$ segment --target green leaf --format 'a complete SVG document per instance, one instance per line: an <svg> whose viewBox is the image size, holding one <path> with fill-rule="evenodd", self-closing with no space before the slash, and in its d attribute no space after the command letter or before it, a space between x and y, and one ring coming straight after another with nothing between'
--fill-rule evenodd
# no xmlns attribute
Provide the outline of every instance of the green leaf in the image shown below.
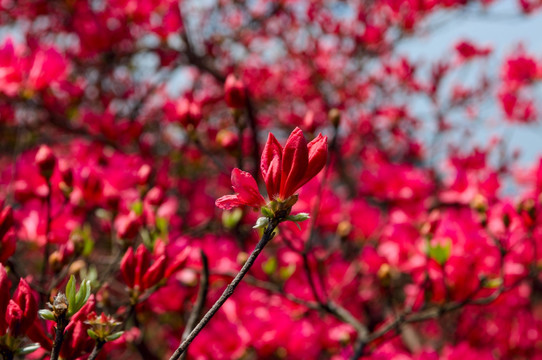
<svg viewBox="0 0 542 360"><path fill-rule="evenodd" d="M98 334L91 329L89 329L88 328L87 333L92 339L96 340L100 339L99 338Z"/></svg>
<svg viewBox="0 0 542 360"><path fill-rule="evenodd" d="M79 311L86 303L91 293L90 281L88 280L83 280L83 281L78 292L77 291L75 302L76 306L72 315Z"/></svg>
<svg viewBox="0 0 542 360"><path fill-rule="evenodd" d="M167 235L168 231L168 223L167 219L161 217L157 217L156 220L156 228L161 235Z"/></svg>
<svg viewBox="0 0 542 360"><path fill-rule="evenodd" d="M431 258L441 265L445 264L448 259L449 259L451 252L451 247L452 245L450 240L448 240L444 245L440 244L440 243L434 246L430 246L428 255Z"/></svg>
<svg viewBox="0 0 542 360"><path fill-rule="evenodd" d="M310 218L310 215L307 213L299 213L297 214L288 216L287 219L288 220L296 222L301 222L306 220Z"/></svg>
<svg viewBox="0 0 542 360"><path fill-rule="evenodd" d="M230 211L224 211L222 214L222 223L225 228L230 229L234 229L242 218L243 214L243 212L240 208L236 208Z"/></svg>
<svg viewBox="0 0 542 360"><path fill-rule="evenodd" d="M68 314L74 314L73 310L76 302L75 300L76 294L76 290L75 279L74 275L71 275L69 280L66 286L66 295L68 302Z"/></svg>
<svg viewBox="0 0 542 360"><path fill-rule="evenodd" d="M265 217L259 217L257 221L253 228L257 229L259 228L263 228L267 226L269 222L269 218Z"/></svg>
<svg viewBox="0 0 542 360"><path fill-rule="evenodd" d="M43 319L47 320L56 321L56 319L53 312L49 310L46 309L42 309L38 311L39 316Z"/></svg>
<svg viewBox="0 0 542 360"><path fill-rule="evenodd" d="M264 207L261 208L261 213L266 217L270 218L274 217L274 214L272 210L264 206Z"/></svg>
<svg viewBox="0 0 542 360"><path fill-rule="evenodd" d="M262 264L262 270L268 275L269 275L273 274L276 270L278 265L276 257L270 257L267 261Z"/></svg>
<svg viewBox="0 0 542 360"><path fill-rule="evenodd" d="M29 354L33 352L41 347L39 343L34 343L27 346L16 351L17 354L20 355L25 355Z"/></svg>
<svg viewBox="0 0 542 360"><path fill-rule="evenodd" d="M296 265L292 263L293 264L290 264L286 267L281 267L279 270L279 275L282 280L287 280L292 276L296 269Z"/></svg>
<svg viewBox="0 0 542 360"><path fill-rule="evenodd" d="M134 211L135 214L139 216L140 215L142 215L143 211L143 203L140 201L135 201L130 207L132 211Z"/></svg>
<svg viewBox="0 0 542 360"><path fill-rule="evenodd" d="M119 331L105 337L105 340L108 341L112 341L116 340L121 337L124 332L123 331Z"/></svg>
<svg viewBox="0 0 542 360"><path fill-rule="evenodd" d="M495 279L490 279L486 280L483 284L485 288L489 288L492 289L500 287L503 283L502 279L500 278L493 278Z"/></svg>

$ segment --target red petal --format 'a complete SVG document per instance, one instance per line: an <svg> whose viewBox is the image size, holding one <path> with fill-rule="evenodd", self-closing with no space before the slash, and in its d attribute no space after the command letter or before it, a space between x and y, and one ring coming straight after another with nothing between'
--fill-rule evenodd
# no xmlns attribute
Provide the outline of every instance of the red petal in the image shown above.
<svg viewBox="0 0 542 360"><path fill-rule="evenodd" d="M149 267L144 276L142 280L142 289L146 289L151 287L158 283L164 276L166 265L166 257L167 256L163 255L157 259L153 264L153 265Z"/></svg>
<svg viewBox="0 0 542 360"><path fill-rule="evenodd" d="M166 278L168 278L175 273L181 269L185 264L192 249L189 245L177 254L173 260L167 267L164 276Z"/></svg>
<svg viewBox="0 0 542 360"><path fill-rule="evenodd" d="M142 244L137 248L135 258L136 258L135 279L135 285L142 285L142 280L145 273L147 272L150 265L151 258L151 254L143 244Z"/></svg>
<svg viewBox="0 0 542 360"><path fill-rule="evenodd" d="M225 210L229 210L235 207L238 207L244 204L239 200L239 199L237 195L225 195L215 201L215 205L220 208Z"/></svg>
<svg viewBox="0 0 542 360"><path fill-rule="evenodd" d="M270 165L267 173L264 179L268 193L270 199L273 200L279 196L280 189L281 167L280 159L276 156L272 161Z"/></svg>
<svg viewBox="0 0 542 360"><path fill-rule="evenodd" d="M11 283L4 268L2 264L0 264L0 309L6 309L10 300L10 293ZM5 316L0 314L0 335L4 335L7 326Z"/></svg>
<svg viewBox="0 0 542 360"><path fill-rule="evenodd" d="M260 207L265 204L265 200L260 193L256 182L250 173L242 171L239 169L235 168L232 172L231 180L234 191L236 192L239 200L242 204L254 207Z"/></svg>
<svg viewBox="0 0 542 360"><path fill-rule="evenodd" d="M23 316L21 320L20 327L21 334L26 332L26 331L32 324L36 318L38 309L38 305L31 289L27 282L22 278L19 283L18 287L12 299L18 304L20 308L23 312Z"/></svg>
<svg viewBox="0 0 542 360"><path fill-rule="evenodd" d="M306 170L305 174L303 178L297 186L299 188L318 174L327 163L328 148L327 150L327 137L320 134L316 138L311 141L307 146L309 154L308 166Z"/></svg>
<svg viewBox="0 0 542 360"><path fill-rule="evenodd" d="M294 192L298 189L297 185L303 178L308 165L308 153L307 144L302 132L299 128L296 127L289 137L283 150L281 176L280 196L283 200L294 194Z"/></svg>
<svg viewBox="0 0 542 360"><path fill-rule="evenodd" d="M131 247L126 252L121 261L120 266L121 273L124 281L129 288L134 288L135 282L135 260L133 250Z"/></svg>

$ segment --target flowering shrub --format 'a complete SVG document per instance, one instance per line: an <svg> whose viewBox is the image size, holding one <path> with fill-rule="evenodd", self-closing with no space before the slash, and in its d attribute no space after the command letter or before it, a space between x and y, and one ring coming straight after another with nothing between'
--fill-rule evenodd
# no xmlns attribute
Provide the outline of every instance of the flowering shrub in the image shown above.
<svg viewBox="0 0 542 360"><path fill-rule="evenodd" d="M228 1L19 0L0 3L0 359L333 359L541 359L542 330L542 159L520 168L517 155L500 136L475 143L471 126L504 124L511 129L539 124L537 88L542 77L540 55L518 43L502 56L490 45L463 38L449 45L449 53L430 59L416 60L400 49L407 40L433 31L438 16L477 13L490 17L495 1ZM541 0L518 0L517 13L536 17ZM459 76L469 69L478 69L469 78Z"/></svg>

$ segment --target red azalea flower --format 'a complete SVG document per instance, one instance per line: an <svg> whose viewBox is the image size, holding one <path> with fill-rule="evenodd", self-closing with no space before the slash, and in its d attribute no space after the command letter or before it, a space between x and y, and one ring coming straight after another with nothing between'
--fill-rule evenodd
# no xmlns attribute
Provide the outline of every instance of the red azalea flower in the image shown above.
<svg viewBox="0 0 542 360"><path fill-rule="evenodd" d="M237 78L231 73L227 78L225 82L224 88L225 92L225 100L229 108L242 108L245 106L246 96L246 92L245 87L242 81Z"/></svg>
<svg viewBox="0 0 542 360"><path fill-rule="evenodd" d="M308 145L300 128L296 128L289 137L283 149L274 136L270 133L264 149L261 160L261 171L267 188L268 194L271 200L280 199L284 200L291 196L302 186L319 173L327 161L327 137L320 134L313 140Z"/></svg>
<svg viewBox="0 0 542 360"><path fill-rule="evenodd" d="M234 195L227 195L216 200L216 206L226 210L228 210L234 207L245 205L257 208L265 205L265 200L260 193L256 182L250 173L241 170L236 167L232 172L231 178L232 186L236 194Z"/></svg>
<svg viewBox="0 0 542 360"><path fill-rule="evenodd" d="M261 158L261 171L270 200L286 200L291 196L302 186L319 173L327 161L327 137L320 134L313 140L308 145L300 128L296 128L289 137L284 148L280 144L274 136L270 133ZM228 210L234 207L245 205L257 208L265 205L265 200L259 192L256 182L251 175L236 168L232 172L232 185L237 194L224 196L215 201L218 207Z"/></svg>

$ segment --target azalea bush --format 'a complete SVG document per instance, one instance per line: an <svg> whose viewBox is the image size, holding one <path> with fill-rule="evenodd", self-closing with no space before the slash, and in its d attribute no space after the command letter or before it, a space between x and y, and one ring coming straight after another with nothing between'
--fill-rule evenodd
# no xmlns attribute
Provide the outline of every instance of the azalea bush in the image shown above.
<svg viewBox="0 0 542 360"><path fill-rule="evenodd" d="M438 36L440 18L458 19L465 14L488 17L500 1L484 0L311 1L23 0L0 2L0 357L4 360L21 359L456 359L542 359L542 160L523 157L492 131L493 127L524 128L539 124L537 89L542 76L540 57L521 43L498 55L490 45L463 38L449 44L447 52L427 59L414 59L401 49L409 40L429 33ZM542 1L517 0L512 16L535 17Z"/></svg>

